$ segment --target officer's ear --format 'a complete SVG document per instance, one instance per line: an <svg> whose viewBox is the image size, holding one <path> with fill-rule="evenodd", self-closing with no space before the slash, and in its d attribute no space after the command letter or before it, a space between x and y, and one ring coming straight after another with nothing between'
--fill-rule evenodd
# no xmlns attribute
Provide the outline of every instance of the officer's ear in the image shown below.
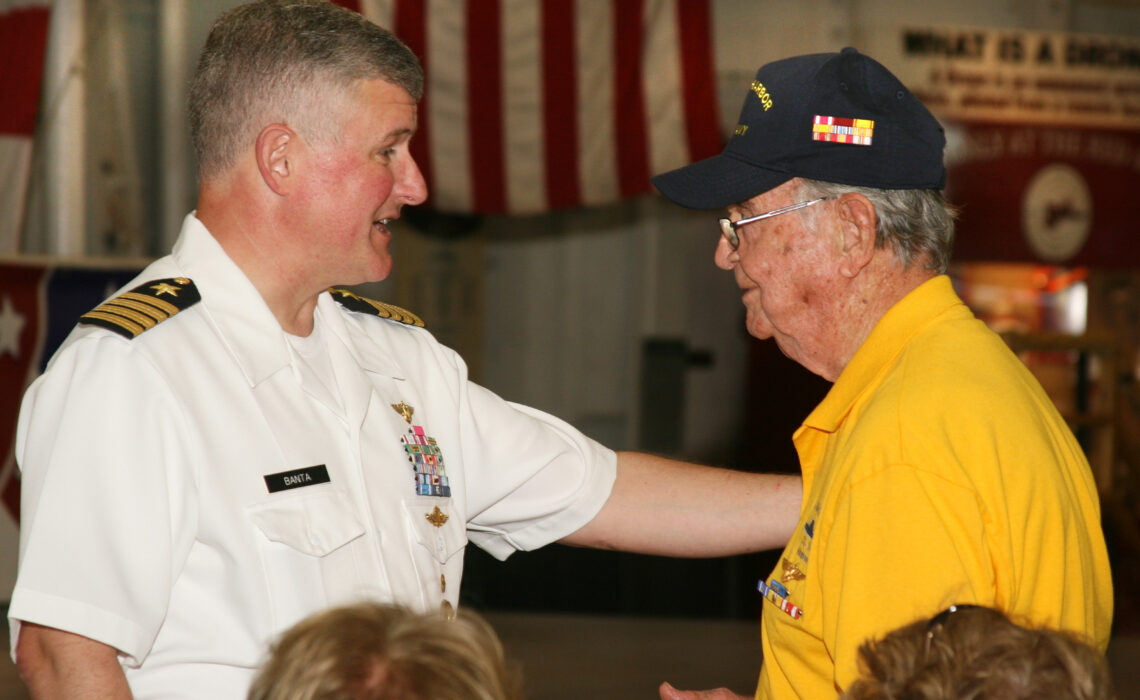
<svg viewBox="0 0 1140 700"><path fill-rule="evenodd" d="M271 124L262 129L257 138L255 146L255 152L258 170L263 180L270 190L280 195L287 194L296 172L296 150L299 145L298 135L285 124Z"/></svg>
<svg viewBox="0 0 1140 700"><path fill-rule="evenodd" d="M858 193L848 193L841 196L837 205L840 224L840 242L842 249L841 274L850 278L856 277L862 269L869 264L874 255L877 229L877 213L873 204L866 196Z"/></svg>

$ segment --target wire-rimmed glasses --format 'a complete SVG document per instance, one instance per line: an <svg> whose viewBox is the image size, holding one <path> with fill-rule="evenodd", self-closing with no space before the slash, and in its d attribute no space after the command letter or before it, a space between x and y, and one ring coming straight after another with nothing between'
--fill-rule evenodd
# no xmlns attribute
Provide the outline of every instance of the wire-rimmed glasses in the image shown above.
<svg viewBox="0 0 1140 700"><path fill-rule="evenodd" d="M735 221L722 217L718 221L721 231L733 250L737 250L740 242L737 230L741 226L807 207L817 203L836 198L831 195L796 203Z"/></svg>

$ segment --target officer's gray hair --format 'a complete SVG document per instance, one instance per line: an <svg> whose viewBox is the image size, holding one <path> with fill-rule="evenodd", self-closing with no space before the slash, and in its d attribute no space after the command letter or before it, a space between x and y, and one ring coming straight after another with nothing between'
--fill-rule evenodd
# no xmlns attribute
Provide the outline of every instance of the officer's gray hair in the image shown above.
<svg viewBox="0 0 1140 700"><path fill-rule="evenodd" d="M268 124L282 122L316 143L335 143L339 135L339 108L353 85L360 80L382 79L402 88L417 101L423 92L423 71L414 54L390 32L366 20L362 15L324 0L261 0L225 11L215 23L201 53L189 94L189 121L200 177L205 178L225 172L244 149L251 148L260 130Z"/></svg>
<svg viewBox="0 0 1140 700"><path fill-rule="evenodd" d="M903 268L908 269L915 263L941 274L948 269L953 244L956 209L945 200L940 191L931 189L881 189L853 186L799 178L799 198L806 199L828 196L835 197L848 193L857 193L866 196L874 205L877 215L876 247L882 249L890 246L896 254Z"/></svg>

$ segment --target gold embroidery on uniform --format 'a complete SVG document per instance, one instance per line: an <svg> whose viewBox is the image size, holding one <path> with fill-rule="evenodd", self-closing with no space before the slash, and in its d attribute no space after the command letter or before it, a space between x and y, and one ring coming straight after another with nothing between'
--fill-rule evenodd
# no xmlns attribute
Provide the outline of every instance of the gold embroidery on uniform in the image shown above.
<svg viewBox="0 0 1140 700"><path fill-rule="evenodd" d="M156 304L139 302L125 295L120 297L109 300L103 306L112 305L118 307L128 308L140 313L148 316L156 322L166 320L172 314L157 307Z"/></svg>
<svg viewBox="0 0 1140 700"><path fill-rule="evenodd" d="M432 512L428 514L425 514L425 518L435 527L439 528L449 520L449 516L441 511L438 506L435 506Z"/></svg>
<svg viewBox="0 0 1140 700"><path fill-rule="evenodd" d="M177 297L178 293L181 289L180 287L163 282L151 286L150 288L156 290L156 296L164 294L168 294L171 296Z"/></svg>
<svg viewBox="0 0 1140 700"><path fill-rule="evenodd" d="M84 314L88 317L109 322L123 328L129 332L136 336L147 329L124 317L104 312L97 309Z"/></svg>
<svg viewBox="0 0 1140 700"><path fill-rule="evenodd" d="M403 417L408 424L411 424L411 419L415 409L403 402L397 404L391 404L391 406L397 413Z"/></svg>
<svg viewBox="0 0 1140 700"><path fill-rule="evenodd" d="M110 299L91 311L81 316L78 322L80 326L93 325L100 326L128 338L133 338L195 304L202 299L192 280L182 277L152 280ZM165 294L170 298L159 298Z"/></svg>
<svg viewBox="0 0 1140 700"><path fill-rule="evenodd" d="M329 291L337 301L351 310L357 312L374 314L380 317L419 327L424 327L424 321L411 312L403 308L358 295L350 290L338 288L330 288Z"/></svg>
<svg viewBox="0 0 1140 700"><path fill-rule="evenodd" d="M168 317L165 315L156 320L153 316L139 312L129 307L129 305L122 305L115 300L111 300L103 304L99 310L102 312L122 316L135 322L147 329L151 328L160 320L164 320Z"/></svg>
<svg viewBox="0 0 1140 700"><path fill-rule="evenodd" d="M172 304L164 300L132 291L125 293L118 298L121 299L128 299L154 307L170 315L176 314L180 309Z"/></svg>

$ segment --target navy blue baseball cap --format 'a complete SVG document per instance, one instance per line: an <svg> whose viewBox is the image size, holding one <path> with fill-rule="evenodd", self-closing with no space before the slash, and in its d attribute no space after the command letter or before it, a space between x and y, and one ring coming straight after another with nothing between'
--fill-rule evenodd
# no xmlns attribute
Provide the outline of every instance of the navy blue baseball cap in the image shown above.
<svg viewBox="0 0 1140 700"><path fill-rule="evenodd" d="M717 209L752 198L795 177L883 189L942 189L946 181L943 161L944 129L923 104L881 64L849 47L837 53L803 55L768 63L759 69L746 97L734 134L720 154L653 177L652 182L665 197L682 206L697 209Z"/></svg>

